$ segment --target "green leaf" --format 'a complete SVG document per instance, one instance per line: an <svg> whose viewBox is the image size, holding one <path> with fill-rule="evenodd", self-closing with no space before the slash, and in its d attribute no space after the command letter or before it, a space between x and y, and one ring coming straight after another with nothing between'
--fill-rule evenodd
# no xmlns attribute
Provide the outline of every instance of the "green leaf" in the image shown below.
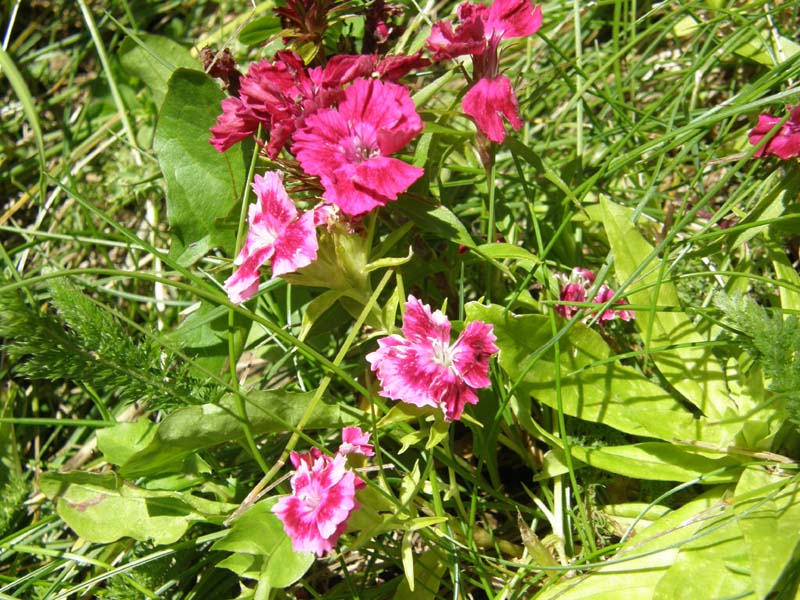
<svg viewBox="0 0 800 600"><path fill-rule="evenodd" d="M4 49L0 47L0 69L19 100L26 118L31 128L36 146L40 169L43 176L46 170L46 160L43 136L34 100L29 88L10 55Z"/></svg>
<svg viewBox="0 0 800 600"><path fill-rule="evenodd" d="M639 444L593 448L576 446L569 446L574 458L592 467L633 478L649 480L687 482L726 467L732 467L724 472L703 479L705 484L728 482L740 474L736 467L741 463L732 457L711 458L686 450L676 445L660 442L645 442ZM546 454L542 471L537 479L559 475L567 472L562 450L556 448Z"/></svg>
<svg viewBox="0 0 800 600"><path fill-rule="evenodd" d="M709 346L702 345L710 341L708 337L700 334L681 308L675 286L660 279L661 260L655 259L636 277L632 289L623 291L631 304L645 306L673 307L679 310L669 312L661 311L636 310L636 324L642 334L646 349L662 374L685 398L714 420L720 420L735 415L735 408L729 400L723 371ZM622 281L632 278L639 269L644 259L652 254L653 248L642 236L631 221L632 211L602 199L605 229L613 252L617 278ZM730 441L737 428L735 424L724 427L728 431L724 436L721 427L716 432L724 441Z"/></svg>
<svg viewBox="0 0 800 600"><path fill-rule="evenodd" d="M413 585L409 582L407 573L398 586L394 596L394 600L433 600L440 597L438 593L441 580L447 568L445 563L441 560L439 550L429 550L414 559L411 570L413 574Z"/></svg>
<svg viewBox="0 0 800 600"><path fill-rule="evenodd" d="M757 491L752 501L735 504L735 512L740 517L739 526L743 534L745 546L749 557L753 588L759 598L769 597L783 573L791 567L791 562L800 545L800 481L795 477L790 480L785 477L758 467L751 467L744 472L737 487L737 496ZM774 489L775 484L780 484L781 488Z"/></svg>
<svg viewBox="0 0 800 600"><path fill-rule="evenodd" d="M635 369L620 365L611 358L611 351L600 335L582 324L576 324L562 340L560 347L561 397L564 413L591 422L602 423L629 434L659 438L663 440L682 439L693 440L698 438L714 440L721 426L713 425L702 419L697 419L665 390L650 381ZM470 302L466 307L467 320L480 320L493 325L499 349L499 365L515 382L521 378L521 388L540 402L554 408L558 406L553 352L548 352L533 361L540 348L552 339L550 318L540 315L517 316L496 305L485 306Z"/></svg>
<svg viewBox="0 0 800 600"><path fill-rule="evenodd" d="M153 431L149 431L139 423L120 423L113 427L97 431L98 445L105 455L107 447L112 458L123 458L117 463L124 477L132 478L148 475L161 475L166 471L179 468L184 458L194 452L226 442L243 439L242 423L238 416L236 399L232 394L226 396L217 404L206 404L179 409L170 414L160 424L147 424ZM291 431L298 425L316 392L295 393L278 390L249 392L245 403L246 413L252 430L255 435ZM338 405L330 405L320 401L304 429L339 428L357 421L342 411ZM120 455L116 439L140 439L136 451L127 456Z"/></svg>
<svg viewBox="0 0 800 600"><path fill-rule="evenodd" d="M201 302L199 308L190 314L175 330L168 334L168 339L193 358L193 365L201 368L197 375L204 377L208 374L201 369L219 374L226 368L230 352L229 337L233 335L234 351L237 355L241 352L253 321L240 313L234 313L233 328L229 326L229 309L224 306L215 305L207 302Z"/></svg>
<svg viewBox="0 0 800 600"><path fill-rule="evenodd" d="M242 144L238 144L224 153L219 153L208 141L210 137L209 129L221 112L220 103L224 96L215 82L203 73L179 68L169 80L167 93L161 109L155 139L155 151L167 185L167 210L173 236L171 254L177 257L195 243L221 247L229 256L233 253L238 215L232 216L227 226L222 222L238 206L245 183L247 169Z"/></svg>
<svg viewBox="0 0 800 600"><path fill-rule="evenodd" d="M296 552L292 550L291 541L285 532L282 523L271 511L278 498L271 498L254 505L235 520L232 527L226 537L214 543L211 550L232 552L231 556L218 563L217 567L223 567L233 571L242 577L259 580L259 587L266 585L272 588L283 588L292 584L302 577L315 560L314 554L309 552Z"/></svg>
<svg viewBox="0 0 800 600"><path fill-rule="evenodd" d="M482 244L475 249L478 253L488 258L496 260L504 260L509 259L517 261L524 267L529 270L541 262L534 254L524 248L507 243L496 243L489 244Z"/></svg>
<svg viewBox="0 0 800 600"><path fill-rule="evenodd" d="M776 281L781 300L781 307L784 312L795 311L800 312L800 276L787 256L786 252L782 246L777 240L771 238L767 240L767 247L772 264L775 271Z"/></svg>
<svg viewBox="0 0 800 600"><path fill-rule="evenodd" d="M716 515L725 505L724 499L727 489L719 486L658 519L654 523L624 545L617 554L607 559L610 564L546 589L539 597L545 600L598 600L644 599L652 598L656 587L663 575L676 559L680 551L680 546L690 539L704 523L703 515ZM705 598L710 596L695 596Z"/></svg>
<svg viewBox="0 0 800 600"><path fill-rule="evenodd" d="M259 45L267 41L281 31L281 23L278 17L271 15L265 15L252 20L244 27L239 35L239 42L248 46L254 46Z"/></svg>
<svg viewBox="0 0 800 600"><path fill-rule="evenodd" d="M148 87L152 94L156 106L161 106L167 91L167 84L170 77L177 68L185 68L198 71L202 71L199 61L191 56L189 50L172 40L162 36L144 33L139 33L137 39L127 38L121 46L119 54L122 66L128 73L137 77Z"/></svg>
<svg viewBox="0 0 800 600"><path fill-rule="evenodd" d="M235 505L216 502L177 492L143 490L125 482L114 473L99 474L80 472L64 473L44 473L40 479L40 488L47 497L57 501L57 513L79 536L92 542L109 543L125 537L157 544L169 544L181 539L193 522L208 522L221 524L225 517L235 509Z"/></svg>
<svg viewBox="0 0 800 600"><path fill-rule="evenodd" d="M416 224L420 229L456 244L463 245L469 248L475 248L476 244L463 224L453 212L443 205L435 206L407 197L402 197L393 205Z"/></svg>
<svg viewBox="0 0 800 600"><path fill-rule="evenodd" d="M735 49L736 54L752 60L760 64L772 67L784 62L800 52L800 45L775 31L764 29Z"/></svg>
<svg viewBox="0 0 800 600"><path fill-rule="evenodd" d="M654 600L668 600L702 598L753 598L748 560L738 522L732 518L732 511L728 511L722 518L713 520L696 532L697 539L690 541L682 547L675 561L662 577L655 589Z"/></svg>

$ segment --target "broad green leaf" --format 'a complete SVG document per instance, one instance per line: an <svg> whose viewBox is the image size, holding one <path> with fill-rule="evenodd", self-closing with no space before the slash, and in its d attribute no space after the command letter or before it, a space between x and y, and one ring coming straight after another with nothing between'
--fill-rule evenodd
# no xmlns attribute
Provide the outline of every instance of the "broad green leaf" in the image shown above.
<svg viewBox="0 0 800 600"><path fill-rule="evenodd" d="M788 478L759 467L751 467L744 472L737 487L737 496L757 491L751 501L734 504L750 562L752 585L758 598L765 598L769 596L781 576L791 565L800 544L800 482L797 477Z"/></svg>
<svg viewBox="0 0 800 600"><path fill-rule="evenodd" d="M744 472L724 513L710 520L699 529L694 539L683 546L674 564L664 575L656 589L655 600L706 598L766 598L777 585L784 570L790 568L800 541L800 506L798 500L800 479L782 474L771 473L763 466L752 466Z"/></svg>
<svg viewBox="0 0 800 600"><path fill-rule="evenodd" d="M293 552L290 538L286 534L280 521L271 511L278 498L271 498L265 501L257 503L236 519L226 537L214 543L212 550L232 552L231 556L220 562L217 566L227 568L246 578L259 580L259 586L266 585L272 588L283 588L292 584L304 575L315 559L313 552Z"/></svg>
<svg viewBox="0 0 800 600"><path fill-rule="evenodd" d="M679 553L671 567L665 572L655 589L654 600L693 600L699 598L746 598L755 600L756 596L752 592L748 560L741 531L731 509L722 516L707 523L697 531L695 539L682 546Z"/></svg>
<svg viewBox="0 0 800 600"><path fill-rule="evenodd" d="M185 457L194 452L226 442L243 439L242 423L238 415L235 397L228 395L217 404L206 404L179 409L168 415L160 424L148 424L153 431L146 431L140 423L121 423L113 427L98 431L98 447L105 453L105 448L110 447L112 456L119 458L118 444L112 443L114 438L126 439L136 436L143 441L134 453L117 463L123 476L131 478L147 475L162 475L165 471L177 468ZM295 393L278 390L250 392L245 403L246 413L252 430L255 435L291 431L300 421L316 392ZM331 405L320 402L306 424L305 429L340 428L356 421L345 414L338 405Z"/></svg>
<svg viewBox="0 0 800 600"><path fill-rule="evenodd" d="M99 474L80 472L63 473L44 473L40 479L41 490L48 498L56 500L58 513L79 536L93 542L108 543L126 537L155 544L170 544L180 539L193 522L208 522L221 524L225 517L235 509L235 505L216 502L177 492L143 490L125 482L114 473Z"/></svg>
<svg viewBox="0 0 800 600"><path fill-rule="evenodd" d="M800 52L800 45L785 36L779 34L775 31L763 29L735 50L736 54L752 60L760 64L772 67L780 64Z"/></svg>
<svg viewBox="0 0 800 600"><path fill-rule="evenodd" d="M128 73L137 77L148 87L152 94L155 105L160 107L167 92L167 84L170 77L177 68L184 68L198 71L202 71L200 62L191 56L189 50L172 40L162 36L144 33L139 33L137 39L127 38L122 44L119 55L122 66Z"/></svg>
<svg viewBox="0 0 800 600"><path fill-rule="evenodd" d="M630 289L624 292L631 305L673 307L678 310L669 312L663 311L636 310L636 324L642 334L646 349L662 374L676 390L713 420L720 420L735 414L726 389L724 374L710 347L701 345L711 340L699 333L685 313L681 311L676 288L671 283L659 280L660 261L655 259L636 277ZM617 278L626 282L642 265L641 261L652 253L653 248L642 236L631 221L632 211L602 199L605 229L613 252ZM728 438L735 434L735 426L728 425Z"/></svg>
<svg viewBox="0 0 800 600"><path fill-rule="evenodd" d="M609 564L546 589L539 597L548 600L640 600L650 600L660 580L678 556L681 545L687 542L709 518L714 518L726 505L724 499L728 488L717 486L706 493L658 519L650 526L626 543L618 553L607 559Z"/></svg>
<svg viewBox="0 0 800 600"><path fill-rule="evenodd" d="M307 304L303 312L301 328L298 337L299 340L304 341L315 323L320 317L334 305L339 298L348 292L345 290L338 290L334 289L325 291Z"/></svg>
<svg viewBox="0 0 800 600"><path fill-rule="evenodd" d="M210 137L209 129L221 112L220 103L224 96L215 82L204 73L185 69L177 69L169 80L167 93L161 108L155 139L155 151L167 185L167 210L173 236L171 254L177 257L193 244L206 244L221 247L227 254L232 255L238 221L237 207L245 184L246 166L242 144L236 145L224 153L219 153L208 141ZM228 223L223 222L229 214Z"/></svg>
<svg viewBox="0 0 800 600"><path fill-rule="evenodd" d="M207 302L201 302L199 308L193 312L173 331L168 336L169 340L180 347L184 352L192 357L193 365L198 367L199 376L206 376L206 371L219 374L224 370L230 357L230 345L229 338L233 335L234 352L238 355L244 347L245 341L252 325L252 320L238 313L234 313L233 328L229 327L229 309L224 306L215 305Z"/></svg>
<svg viewBox="0 0 800 600"><path fill-rule="evenodd" d="M433 550L428 550L413 560L413 572L414 582L411 586L405 576L398 586L394 596L394 600L433 600L441 597L438 593L441 579L447 568L446 564L440 559L440 552Z"/></svg>
<svg viewBox="0 0 800 600"><path fill-rule="evenodd" d="M244 27L239 35L239 42L245 45L250 46L259 45L267 41L282 30L280 18L274 15L269 14L256 18L251 21Z"/></svg>
<svg viewBox="0 0 800 600"><path fill-rule="evenodd" d="M687 440L706 439L714 441L720 428L694 416L667 392L631 367L622 366L612 359L610 349L601 336L582 324L576 324L562 340L560 359L562 406L566 414L588 421L602 423L629 434L659 438L663 440L682 439ZM499 365L515 381L522 377L521 388L540 402L554 408L558 406L553 352L547 352L532 363L533 355L552 338L549 318L541 315L517 316L496 305L485 306L470 302L466 307L467 320L479 320L492 324L500 350Z"/></svg>
<svg viewBox="0 0 800 600"><path fill-rule="evenodd" d="M767 246L772 264L775 271L775 276L781 300L781 307L783 311L796 311L800 312L800 276L788 258L785 251L775 239L768 239Z"/></svg>
<svg viewBox="0 0 800 600"><path fill-rule="evenodd" d="M476 244L463 224L453 212L443 205L435 206L421 202L417 199L402 197L393 205L415 223L422 230L454 243L475 249Z"/></svg>
<svg viewBox="0 0 800 600"><path fill-rule="evenodd" d="M728 467L725 471L702 479L707 484L720 483L730 481L739 475L737 467L740 463L736 459L728 457L718 458L710 458L684 449L678 446L662 442L647 442L639 444L620 446L590 447L570 446L573 458L592 467L638 479L687 482ZM538 478L551 477L567 472L562 449L554 449L545 455L544 465Z"/></svg>

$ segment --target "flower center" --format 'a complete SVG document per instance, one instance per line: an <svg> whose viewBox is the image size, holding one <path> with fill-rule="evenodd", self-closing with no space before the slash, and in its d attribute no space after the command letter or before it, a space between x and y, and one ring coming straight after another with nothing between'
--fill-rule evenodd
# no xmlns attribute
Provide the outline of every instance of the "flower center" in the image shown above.
<svg viewBox="0 0 800 600"><path fill-rule="evenodd" d="M345 139L340 147L348 162L360 164L381 154L377 141L377 136L374 129L363 123L349 124L350 136Z"/></svg>
<svg viewBox="0 0 800 600"><path fill-rule="evenodd" d="M449 344L436 338L432 343L433 353L433 360L438 364L448 369L452 367L453 363L453 355L452 350Z"/></svg>
<svg viewBox="0 0 800 600"><path fill-rule="evenodd" d="M259 228L255 235L257 242L257 248L265 248L274 244L278 236L277 233L270 228Z"/></svg>
<svg viewBox="0 0 800 600"><path fill-rule="evenodd" d="M306 493L301 495L300 498L309 508L316 509L321 503L322 498L318 492L314 492L312 493Z"/></svg>

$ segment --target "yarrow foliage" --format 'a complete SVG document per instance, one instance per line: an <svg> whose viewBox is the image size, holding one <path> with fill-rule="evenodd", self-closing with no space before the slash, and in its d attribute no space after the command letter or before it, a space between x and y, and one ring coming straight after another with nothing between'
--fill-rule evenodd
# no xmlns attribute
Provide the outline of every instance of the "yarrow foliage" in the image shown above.
<svg viewBox="0 0 800 600"><path fill-rule="evenodd" d="M250 206L248 215L249 231L244 245L233 263L239 267L225 282L224 286L230 300L235 303L241 303L253 296L257 290L261 266L269 261L272 265L272 277L292 272L309 264L316 259L318 246L315 229L315 218L313 212L299 213L285 191L280 173L271 170L262 176L256 175L252 186L257 196L256 201Z"/></svg>
<svg viewBox="0 0 800 600"><path fill-rule="evenodd" d="M503 124L503 116L516 131L522 126L517 99L509 79L499 73L499 45L502 40L533 35L542 25L541 8L532 4L529 0L497 0L489 6L467 2L460 4L457 10L458 24L455 28L448 22L440 21L435 23L427 45L434 53L434 59L442 60L468 54L472 56L473 70L473 85L462 100L462 108L475 122L479 130L493 142L502 143L506 136Z"/></svg>
<svg viewBox="0 0 800 600"><path fill-rule="evenodd" d="M414 296L409 296L403 320L402 335L391 335L379 340L379 349L366 356L381 385L380 396L422 407L429 406L441 409L447 421L458 420L467 404L476 404L478 400L476 390L490 386L491 382L488 376L489 358L498 351L492 326L477 320L470 323L451 345L450 322L440 310L433 311Z"/></svg>
<svg viewBox="0 0 800 600"><path fill-rule="evenodd" d="M359 506L354 494L365 487L365 483L348 468L346 454L355 453L371 456L375 453L368 442L370 433L364 433L357 427L347 427L342 434L345 451L340 450L332 457L323 454L315 447L303 455L293 451L289 457L296 470L290 480L292 494L279 499L272 510L282 522L295 552L314 552L318 557L331 551L346 528L349 517Z"/></svg>
<svg viewBox="0 0 800 600"><path fill-rule="evenodd" d="M767 155L773 155L786 160L800 155L800 105L793 107L787 106L790 113L789 118L780 128L763 146L754 153L755 158ZM782 117L776 117L770 114L760 114L756 127L749 132L749 140L752 145L758 145L782 119Z"/></svg>
<svg viewBox="0 0 800 600"><path fill-rule="evenodd" d="M586 303L595 280L595 274L586 269L575 267L569 277L560 276L564 283L560 293L560 302ZM634 313L626 309L607 308L598 318L601 323L618 318L624 321L628 321L634 318ZM603 304L610 300L616 292L604 283L600 287L596 294L590 299L593 304ZM581 307L565 305L555 305L555 312L566 318L571 318L579 311ZM618 305L627 305L626 299L619 299L613 304ZM592 311L588 311L583 321L589 321L592 317Z"/></svg>

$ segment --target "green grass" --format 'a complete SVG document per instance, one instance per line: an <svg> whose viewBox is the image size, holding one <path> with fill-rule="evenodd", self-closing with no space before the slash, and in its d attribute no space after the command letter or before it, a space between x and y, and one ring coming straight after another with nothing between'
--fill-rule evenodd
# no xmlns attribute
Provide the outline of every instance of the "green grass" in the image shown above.
<svg viewBox="0 0 800 600"><path fill-rule="evenodd" d="M110 542L81 538L58 513L45 473L120 471L101 438L114 421L162 422L183 407L222 403L245 422L246 436L191 453L182 468L124 477L138 489L191 495L233 510L259 482L278 482L289 450L338 446L338 429L300 426L323 402L357 417L379 446L365 496L383 521L378 531L368 517L344 537L333 557L318 559L294 587L266 592L270 597L411 598L402 586L416 575L416 598L548 598L558 590L570 599L630 589L630 598L671 597L700 590L718 598L755 597L795 588L797 536L772 534L796 529L797 400L792 387L797 368L796 315L800 312L798 162L755 158L746 136L762 112L780 115L797 101L800 53L793 43L800 5L769 1L656 3L615 0L543 3L544 23L537 36L503 44L502 67L514 82L525 126L500 148L488 179L476 149L472 123L459 111L464 82L457 71L418 106L433 135L407 152L425 160L426 182L364 223L371 258L414 256L369 275L370 306L335 305L304 332L302 319L321 290L274 280L253 303L234 308L220 290L233 256L215 248L184 262L174 253L165 179L153 148L161 93L123 58L144 34L157 34L194 50L226 41L242 65L263 57L265 49L236 42L238 27L253 18L247 3L176 0L21 4L4 0L0 140L0 334L5 338L0 364L0 598L223 598L250 597L256 582L217 565L231 553L213 546L228 534L220 515L200 518L174 541L156 544L126 536ZM466 419L445 429L380 397L364 359L410 292L457 320L490 319L503 342L491 372L493 383ZM597 272L637 310L637 322L586 326L556 317L557 279L577 265ZM283 429L261 429L253 415L260 391L284 388L308 401L308 413L268 415L263 422L283 421ZM455 6L404 2L407 24L402 50L422 48L431 22L451 18ZM464 252L454 234L426 220L419 209L441 204L460 220L474 243ZM614 398L597 413L588 408L597 373L605 373ZM749 295L768 312L748 316L718 299ZM407 79L415 91L437 80L450 66L434 65ZM656 412L666 405L696 418L697 434ZM608 575L609 565L631 568L627 580ZM764 344L765 332L781 332L783 344ZM752 557L773 553L781 559L766 567ZM222 226L237 230L238 205ZM728 569L731 587L711 587ZM290 492L283 481L269 495ZM639 393L644 405L624 404Z"/></svg>

